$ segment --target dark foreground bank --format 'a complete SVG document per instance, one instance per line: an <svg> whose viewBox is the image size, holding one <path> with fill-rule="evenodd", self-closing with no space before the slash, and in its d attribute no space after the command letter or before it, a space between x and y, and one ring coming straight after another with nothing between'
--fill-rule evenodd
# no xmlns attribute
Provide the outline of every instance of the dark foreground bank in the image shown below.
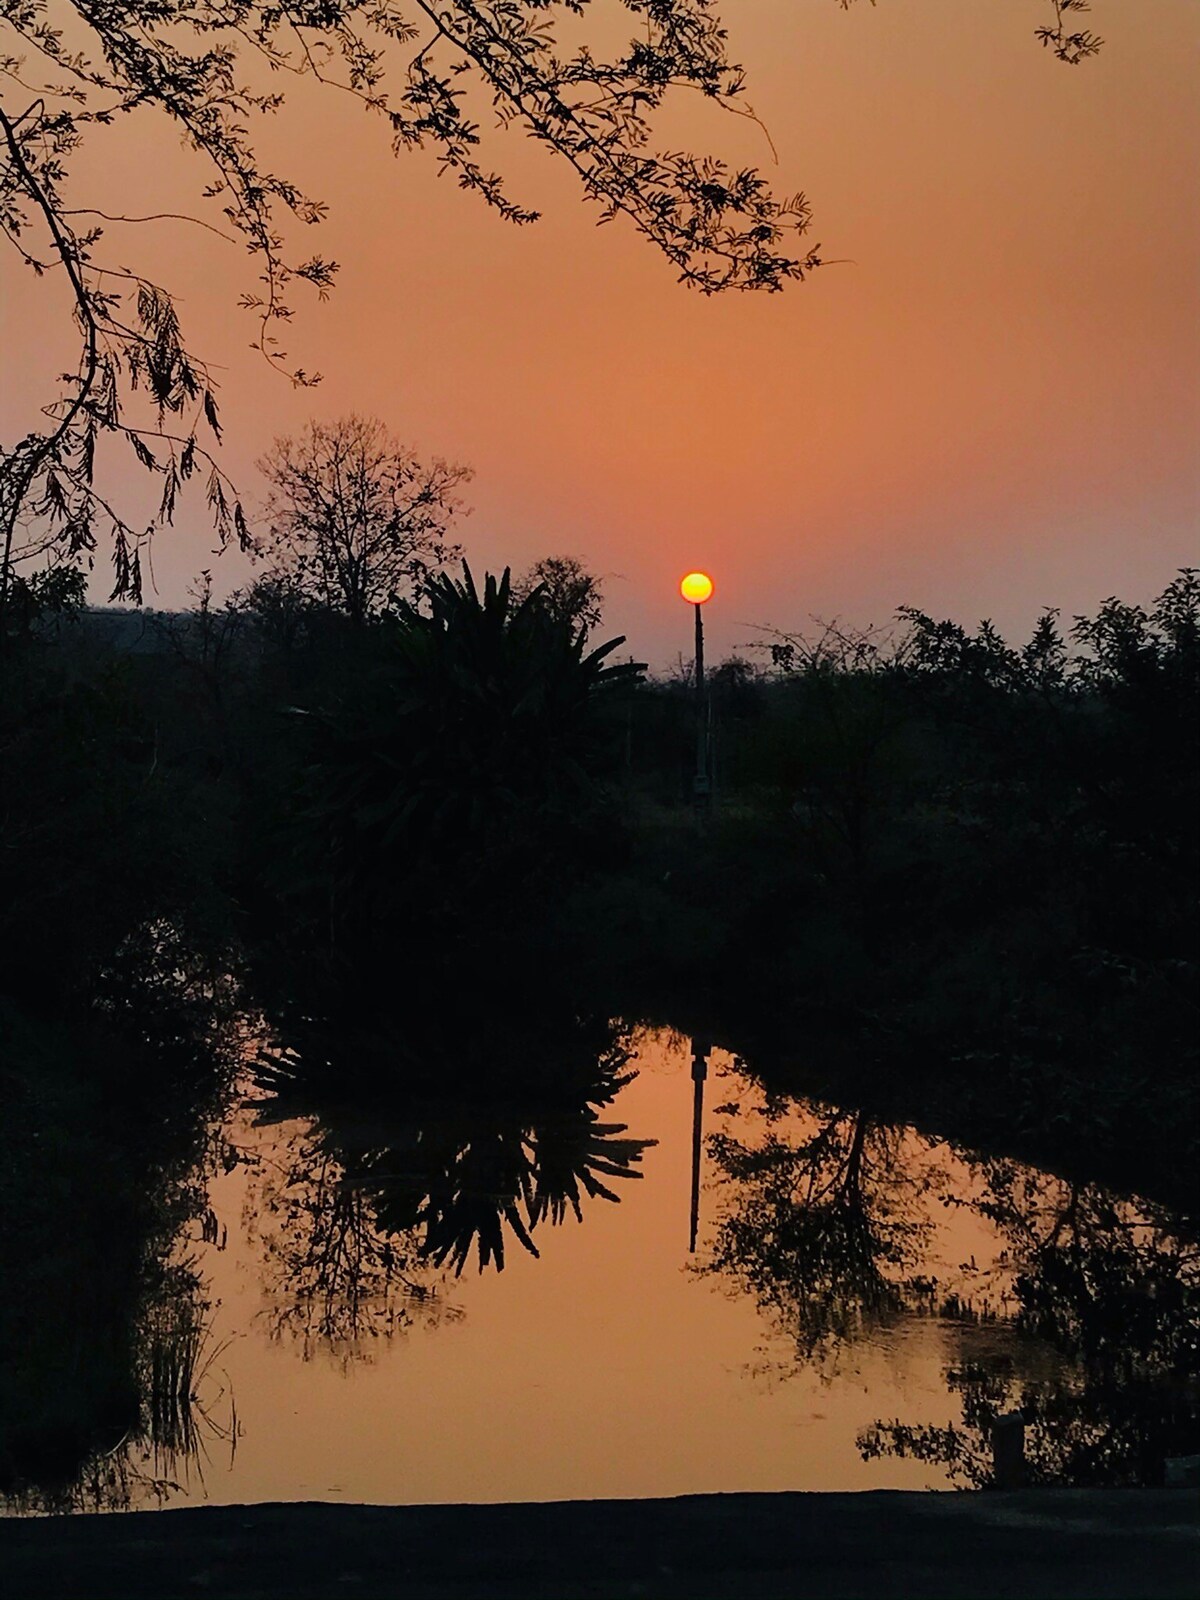
<svg viewBox="0 0 1200 1600"><path fill-rule="evenodd" d="M923 1597L1192 1597L1200 1591L1200 1522L1194 1490L1042 1491L980 1494L863 1493L694 1496L668 1500L479 1506L385 1507L294 1504L0 1521L0 1560L6 1597L85 1597L89 1600L157 1600L204 1595L227 1600L318 1600L338 1596L424 1600L622 1600L626 1597L687 1597L692 1600Z"/></svg>

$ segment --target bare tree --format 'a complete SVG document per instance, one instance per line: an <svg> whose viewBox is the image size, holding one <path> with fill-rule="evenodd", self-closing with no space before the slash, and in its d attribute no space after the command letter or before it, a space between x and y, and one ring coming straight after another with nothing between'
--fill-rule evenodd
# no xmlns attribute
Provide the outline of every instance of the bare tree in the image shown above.
<svg viewBox="0 0 1200 1600"><path fill-rule="evenodd" d="M358 625L416 589L427 576L460 553L449 537L450 524L462 505L454 490L472 476L467 468L436 459L425 465L378 421L353 415L331 423L311 422L300 436L280 438L258 465L271 485L266 511L267 530L257 544L273 578L285 576L306 599L343 614Z"/></svg>

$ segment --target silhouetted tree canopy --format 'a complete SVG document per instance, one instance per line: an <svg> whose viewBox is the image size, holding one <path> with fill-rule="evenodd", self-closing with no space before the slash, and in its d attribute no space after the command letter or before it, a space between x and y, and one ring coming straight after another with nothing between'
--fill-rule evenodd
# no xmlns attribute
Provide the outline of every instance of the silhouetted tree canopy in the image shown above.
<svg viewBox="0 0 1200 1600"><path fill-rule="evenodd" d="M641 666L607 662L622 637L589 650L584 634L542 605L538 591L517 603L507 569L499 579L489 573L480 589L465 562L461 581L442 574L429 579L416 602L401 602L387 619L370 672L332 706L302 714L311 737L296 808L293 854L298 870L292 884L303 894L320 886L323 926L348 915L359 926L393 921L396 883L421 887L424 915L493 884L495 894L505 900L514 874L523 875L526 894L539 876L551 877L587 849L591 829L608 813L602 780L612 761L612 737L604 708L613 691L637 681Z"/></svg>
<svg viewBox="0 0 1200 1600"><path fill-rule="evenodd" d="M312 421L299 436L280 438L257 465L271 486L264 515L266 530L256 542L257 553L267 561L266 590L259 588L260 599L279 599L288 592L361 625L370 617L412 595L431 574L460 552L449 540L449 526L460 504L453 491L471 476L468 469L435 459L427 466L388 432L380 421L352 415L329 424Z"/></svg>
<svg viewBox="0 0 1200 1600"><path fill-rule="evenodd" d="M536 561L512 586L514 599L519 603L537 593L539 601L553 616L586 634L599 625L603 612L603 582L574 556L549 556Z"/></svg>

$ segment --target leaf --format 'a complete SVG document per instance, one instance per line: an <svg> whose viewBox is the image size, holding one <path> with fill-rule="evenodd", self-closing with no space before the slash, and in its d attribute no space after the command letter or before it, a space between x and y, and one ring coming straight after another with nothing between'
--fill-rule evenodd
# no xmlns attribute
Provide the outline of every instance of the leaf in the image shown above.
<svg viewBox="0 0 1200 1600"><path fill-rule="evenodd" d="M152 472L161 470L159 463L145 442L132 432L128 432L127 437L137 457L143 466Z"/></svg>
<svg viewBox="0 0 1200 1600"><path fill-rule="evenodd" d="M173 463L167 471L159 513L159 519L169 524L173 523L179 479L176 468Z"/></svg>
<svg viewBox="0 0 1200 1600"><path fill-rule="evenodd" d="M211 390L206 388L204 392L203 405L205 418L216 439L220 442L222 437L222 431L219 421L217 404Z"/></svg>

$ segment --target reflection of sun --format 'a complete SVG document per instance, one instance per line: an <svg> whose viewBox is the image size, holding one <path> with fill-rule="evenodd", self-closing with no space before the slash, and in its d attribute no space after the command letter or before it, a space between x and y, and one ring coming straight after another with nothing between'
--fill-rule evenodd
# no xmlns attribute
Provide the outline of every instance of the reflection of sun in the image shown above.
<svg viewBox="0 0 1200 1600"><path fill-rule="evenodd" d="M702 604L712 596L714 588L712 579L704 572L691 572L684 577L680 584L680 593L685 600L694 604Z"/></svg>

